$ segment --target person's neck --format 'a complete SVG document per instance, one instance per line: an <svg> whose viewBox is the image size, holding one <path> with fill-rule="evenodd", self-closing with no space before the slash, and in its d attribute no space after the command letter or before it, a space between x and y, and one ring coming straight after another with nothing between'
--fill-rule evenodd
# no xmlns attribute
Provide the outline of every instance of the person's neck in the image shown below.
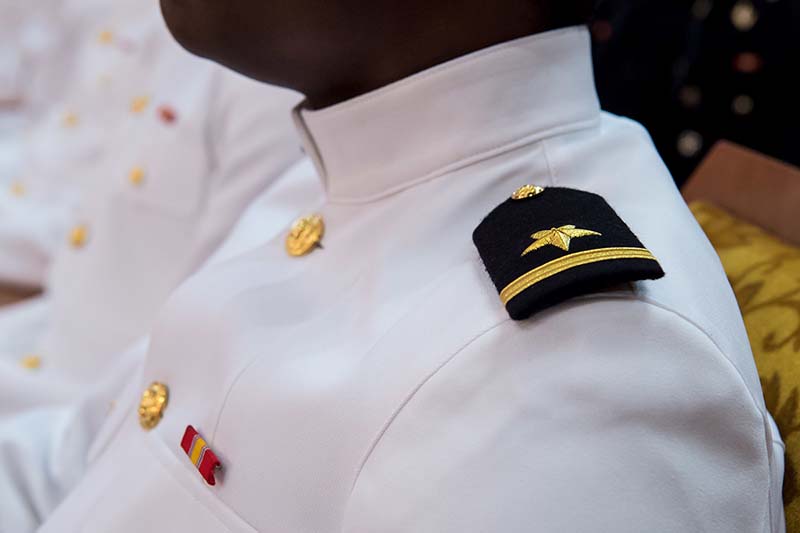
<svg viewBox="0 0 800 533"><path fill-rule="evenodd" d="M449 27L430 27L411 29L395 40L388 37L380 44L361 54L362 59L353 58L334 68L328 68L329 76L322 75L309 80L307 86L297 87L306 96L308 108L317 109L331 106L370 92L446 62L494 45L550 29L537 23L529 17L519 17L515 20L495 21L485 21L470 28L454 24Z"/></svg>

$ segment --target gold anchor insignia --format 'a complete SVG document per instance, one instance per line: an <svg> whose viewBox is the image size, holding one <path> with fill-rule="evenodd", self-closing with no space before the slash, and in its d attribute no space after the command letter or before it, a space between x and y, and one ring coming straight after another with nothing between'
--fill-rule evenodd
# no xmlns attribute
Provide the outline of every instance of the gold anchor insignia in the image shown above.
<svg viewBox="0 0 800 533"><path fill-rule="evenodd" d="M552 245L565 251L569 251L570 244L572 239L590 236L601 236L602 234L594 231L576 228L574 225L565 225L558 228L552 228L548 230L540 231L530 236L536 241L526 249L521 255L523 257L532 252L545 246Z"/></svg>
<svg viewBox="0 0 800 533"><path fill-rule="evenodd" d="M523 200L537 196L543 193L545 189L541 187L534 185L524 185L518 189L513 193L511 198L516 201Z"/></svg>
<svg viewBox="0 0 800 533"><path fill-rule="evenodd" d="M164 384L159 382L153 382L143 393L138 410L139 420L142 428L149 431L155 428L161 420L168 403L169 397L168 387Z"/></svg>
<svg viewBox="0 0 800 533"><path fill-rule="evenodd" d="M316 248L322 246L320 244L325 232L325 225L321 215L311 215L296 220L291 227L290 231L286 238L285 245L287 253L293 257L298 257L306 255L310 253Z"/></svg>

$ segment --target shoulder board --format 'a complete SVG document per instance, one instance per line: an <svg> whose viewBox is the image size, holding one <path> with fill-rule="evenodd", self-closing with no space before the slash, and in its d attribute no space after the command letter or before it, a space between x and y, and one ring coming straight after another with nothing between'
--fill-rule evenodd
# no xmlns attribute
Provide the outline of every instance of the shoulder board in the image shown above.
<svg viewBox="0 0 800 533"><path fill-rule="evenodd" d="M527 184L515 192L512 197L493 210L474 231L473 240L504 305L513 320L523 320L538 312L574 297L603 290L616 284L664 277L664 272L657 260L602 197L593 193L567 188L543 188Z"/></svg>

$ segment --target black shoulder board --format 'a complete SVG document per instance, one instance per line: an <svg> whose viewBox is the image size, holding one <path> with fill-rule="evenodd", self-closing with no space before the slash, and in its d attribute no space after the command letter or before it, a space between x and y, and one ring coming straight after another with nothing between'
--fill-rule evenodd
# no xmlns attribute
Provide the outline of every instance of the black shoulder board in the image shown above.
<svg viewBox="0 0 800 533"><path fill-rule="evenodd" d="M620 283L664 277L664 273L656 258L643 245L603 198L593 193L565 188L546 188L526 185L515 192L512 197L493 210L474 231L473 239L486 268L499 293L501 299L512 319L523 320L537 312L577 296L601 290Z"/></svg>

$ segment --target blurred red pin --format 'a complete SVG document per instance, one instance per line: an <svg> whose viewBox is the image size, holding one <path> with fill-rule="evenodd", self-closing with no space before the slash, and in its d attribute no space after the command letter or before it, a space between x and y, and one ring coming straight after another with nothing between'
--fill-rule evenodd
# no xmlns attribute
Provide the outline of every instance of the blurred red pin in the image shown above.
<svg viewBox="0 0 800 533"><path fill-rule="evenodd" d="M169 124L174 123L177 119L177 115L174 109L168 106L161 106L158 110L159 116L164 123Z"/></svg>
<svg viewBox="0 0 800 533"><path fill-rule="evenodd" d="M214 452L208 446L206 442L194 428L190 425L186 429L181 443L181 447L198 470L207 484L214 486L216 482L214 475L216 470L221 469L221 464Z"/></svg>

